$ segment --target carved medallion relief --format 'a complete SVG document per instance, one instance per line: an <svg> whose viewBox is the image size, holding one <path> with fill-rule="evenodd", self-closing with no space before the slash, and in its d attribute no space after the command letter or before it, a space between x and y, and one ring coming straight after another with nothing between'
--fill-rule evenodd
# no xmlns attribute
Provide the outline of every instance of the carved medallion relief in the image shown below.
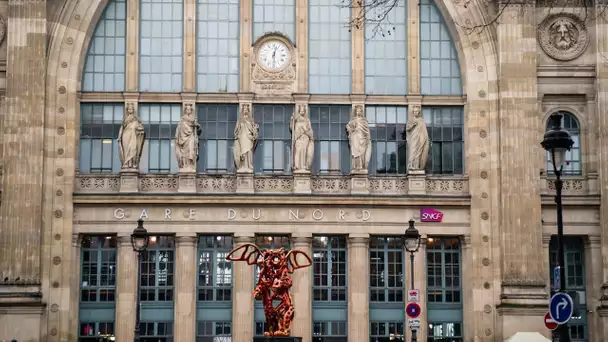
<svg viewBox="0 0 608 342"><path fill-rule="evenodd" d="M540 24L538 32L538 37L541 47L551 58L561 61L569 61L578 58L587 48L589 41L587 29L583 21L577 15L570 13L559 13L550 15Z"/></svg>
<svg viewBox="0 0 608 342"><path fill-rule="evenodd" d="M261 37L253 44L252 51L252 87L256 93L271 94L290 94L296 91L296 58L297 52L295 47L288 37L277 32L268 33Z"/></svg>

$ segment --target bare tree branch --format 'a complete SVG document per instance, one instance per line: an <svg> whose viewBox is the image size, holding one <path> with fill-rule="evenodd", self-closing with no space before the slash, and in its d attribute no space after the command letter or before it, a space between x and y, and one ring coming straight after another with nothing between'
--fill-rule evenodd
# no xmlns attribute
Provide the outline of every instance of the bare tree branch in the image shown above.
<svg viewBox="0 0 608 342"><path fill-rule="evenodd" d="M396 27L391 21L389 14L399 6L401 1L407 4L407 0L341 0L340 7L347 7L353 9L353 15L348 23L349 29L362 29L365 27L371 28L372 36L365 39L372 39L379 35L383 36L394 34ZM574 11L585 22L590 22L596 20L607 20L606 12L608 7L608 1L604 0L537 0L537 8L543 8L550 13L556 13L570 11ZM485 22L473 23L467 20L464 23L455 21L455 25L460 28L467 34L480 33L487 27L495 25L503 15L506 7L517 5L521 6L520 14L522 15L526 7L525 2L513 0L505 0L501 2L494 1L497 5L496 9L492 11L493 13L487 16ZM472 0L464 0L457 6L469 7Z"/></svg>

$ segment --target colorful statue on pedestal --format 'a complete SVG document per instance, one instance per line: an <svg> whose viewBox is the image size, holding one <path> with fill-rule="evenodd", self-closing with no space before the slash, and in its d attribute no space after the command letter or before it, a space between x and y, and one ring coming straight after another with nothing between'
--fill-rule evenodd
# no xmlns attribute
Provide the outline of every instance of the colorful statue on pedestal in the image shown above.
<svg viewBox="0 0 608 342"><path fill-rule="evenodd" d="M245 261L249 265L256 265L260 267L258 281L253 293L256 300L262 300L268 331L263 334L267 336L290 336L290 328L294 315L294 308L290 291L292 284L291 274L297 269L312 266L312 261L306 253L296 250L285 251L284 249L261 250L254 244L245 244L234 249L225 258L230 261ZM272 301L280 301L276 308Z"/></svg>

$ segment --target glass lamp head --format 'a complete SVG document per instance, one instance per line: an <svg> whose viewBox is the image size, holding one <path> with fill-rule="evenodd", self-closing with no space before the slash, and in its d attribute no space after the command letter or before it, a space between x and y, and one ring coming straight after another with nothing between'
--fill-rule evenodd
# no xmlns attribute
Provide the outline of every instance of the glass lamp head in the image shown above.
<svg viewBox="0 0 608 342"><path fill-rule="evenodd" d="M138 225L131 235L131 240L133 249L137 252L141 252L145 250L148 246L148 235L147 231L143 226L143 219L140 218L138 221Z"/></svg>
<svg viewBox="0 0 608 342"><path fill-rule="evenodd" d="M549 152L554 170L555 173L561 172L564 163L566 158L566 152L570 150L574 144L574 142L569 133L561 125L563 114L555 113L550 116L549 121L550 127L545 134L541 145L545 150Z"/></svg>
<svg viewBox="0 0 608 342"><path fill-rule="evenodd" d="M408 252L412 253L418 250L420 245L421 237L418 230L414 227L415 220L409 220L409 226L406 230L404 236L404 240L405 248Z"/></svg>

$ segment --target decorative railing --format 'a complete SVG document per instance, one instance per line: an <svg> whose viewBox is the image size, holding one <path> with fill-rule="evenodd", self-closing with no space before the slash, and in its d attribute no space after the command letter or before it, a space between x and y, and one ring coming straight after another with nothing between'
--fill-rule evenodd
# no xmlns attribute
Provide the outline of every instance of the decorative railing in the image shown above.
<svg viewBox="0 0 608 342"><path fill-rule="evenodd" d="M75 184L75 193L119 193L121 186L121 176L114 174L110 175L96 174L78 174ZM469 192L468 177L462 176L425 176L426 193L430 195L467 195ZM194 177L195 188L192 192L204 194L214 194L237 193L237 175L207 175L199 174ZM143 193L180 193L180 176L175 174L144 174L137 176L138 192ZM351 195L351 176L310 176L310 193L318 195ZM385 196L393 196L408 195L409 181L407 177L390 177L368 176L368 189L370 195ZM253 193L287 194L295 193L293 176L277 176L255 175L253 179Z"/></svg>
<svg viewBox="0 0 608 342"><path fill-rule="evenodd" d="M580 196L598 194L599 190L597 181L598 181L597 177L587 177L581 176L575 177L569 176L561 179L563 183L562 192L563 196L572 196L576 195ZM541 194L546 195L554 195L556 191L555 184L555 177L547 178L541 175Z"/></svg>

